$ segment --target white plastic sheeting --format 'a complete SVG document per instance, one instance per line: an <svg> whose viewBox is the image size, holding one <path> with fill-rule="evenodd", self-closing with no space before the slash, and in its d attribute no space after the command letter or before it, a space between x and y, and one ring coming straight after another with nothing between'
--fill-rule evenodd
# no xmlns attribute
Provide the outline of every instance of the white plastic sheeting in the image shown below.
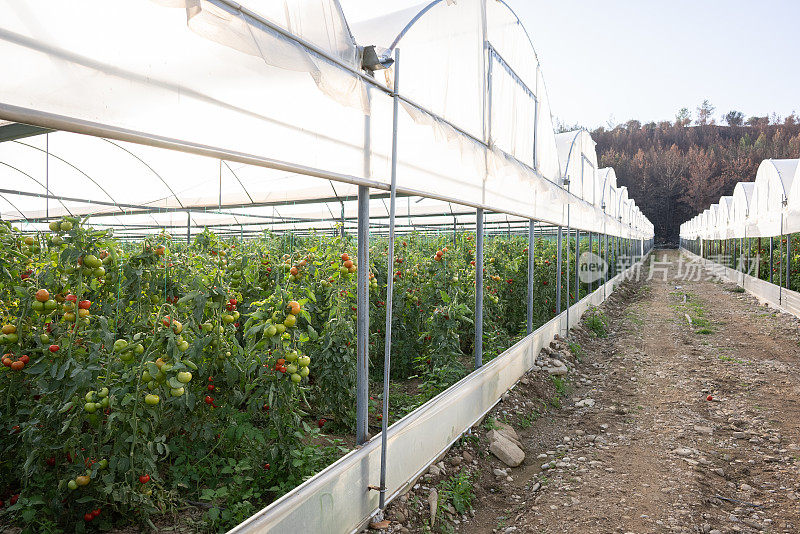
<svg viewBox="0 0 800 534"><path fill-rule="evenodd" d="M735 186L732 197L721 197L719 204L714 204L702 213L681 225L680 232L681 237L690 240L699 239L724 239L750 237L770 237L800 231L800 159L766 159L760 164L754 182L740 182Z"/></svg>
<svg viewBox="0 0 800 534"><path fill-rule="evenodd" d="M135 217L180 219L177 210L319 202L319 212L334 211L325 203L354 195L357 185L368 185L375 194L388 190L392 131L391 69L373 79L360 68L361 44L401 49L401 108L398 119L398 192L402 195L419 195L566 226L566 205L571 206L569 223L573 227L647 239L653 227L641 216L607 216L597 207L596 158L588 133L579 133L581 158L594 163L591 180L565 191L560 185L563 175L540 65L524 27L504 2L479 0L439 1L368 24L375 42L356 42L336 0L284 0L259 4L255 12L228 0L158 0L123 4L96 0L0 0L0 73L0 119L102 137L105 141L59 132L7 143L0 147L1 215L5 219L35 221L67 214L114 213L120 226ZM130 215L143 205L161 213Z"/></svg>

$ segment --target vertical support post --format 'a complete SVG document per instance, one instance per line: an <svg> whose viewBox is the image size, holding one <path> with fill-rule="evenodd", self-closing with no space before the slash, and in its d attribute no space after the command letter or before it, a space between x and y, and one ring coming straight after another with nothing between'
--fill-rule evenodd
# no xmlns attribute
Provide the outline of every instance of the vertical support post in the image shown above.
<svg viewBox="0 0 800 534"><path fill-rule="evenodd" d="M482 208L478 208L476 215L477 220L476 239L476 258L475 287L475 315L474 319L475 327L474 349L475 369L482 366L483 317L483 295L484 291L483 262L484 234L484 212Z"/></svg>
<svg viewBox="0 0 800 534"><path fill-rule="evenodd" d="M577 303L580 299L580 278L579 267L580 245L580 230L576 229L575 256L574 260L575 270L575 286L574 290L575 294L574 302Z"/></svg>
<svg viewBox="0 0 800 534"><path fill-rule="evenodd" d="M186 235L187 245L190 244L191 240L191 212L187 210L187 222Z"/></svg>
<svg viewBox="0 0 800 534"><path fill-rule="evenodd" d="M603 249L603 259L607 266L605 271L603 280L604 284L608 282L611 266L609 251L609 238L607 233L603 233L603 240L604 244Z"/></svg>
<svg viewBox="0 0 800 534"><path fill-rule="evenodd" d="M560 315L562 306L561 298L562 266L563 262L562 253L563 246L562 245L562 240L563 228L559 225L557 233L557 246L556 285L556 315Z"/></svg>
<svg viewBox="0 0 800 534"><path fill-rule="evenodd" d="M773 241L773 237L769 237L769 282L773 284L773 258L774 254Z"/></svg>
<svg viewBox="0 0 800 534"><path fill-rule="evenodd" d="M790 277L791 255L791 234L786 234L786 238L787 240L785 256L786 257L785 276L785 289L791 289L790 284Z"/></svg>
<svg viewBox="0 0 800 534"><path fill-rule="evenodd" d="M393 280L396 199L397 157L397 146L399 99L398 93L400 72L399 67L400 53L399 49L395 49L393 105L393 120L391 168L389 227L387 267L387 282L384 365L382 409L381 456L379 503L381 514L385 507L387 448L388 410L388 399L391 361Z"/></svg>
<svg viewBox="0 0 800 534"><path fill-rule="evenodd" d="M46 196L46 217L49 221L49 201L50 197L49 182L49 132L46 135Z"/></svg>
<svg viewBox="0 0 800 534"><path fill-rule="evenodd" d="M359 186L358 191L358 229L357 256L358 260L357 271L357 373L356 396L356 439L358 446L369 440L368 431L369 378L368 373L369 351L369 307L368 298L369 282L368 278L369 266L369 187Z"/></svg>
<svg viewBox="0 0 800 534"><path fill-rule="evenodd" d="M571 305L570 302L570 266L571 268L570 255L571 251L570 242L571 231L569 225L569 215L568 216L568 225L566 229L567 234L565 250L566 252L566 257L564 263L566 267L565 286L567 310L566 308L565 338L568 334L570 329L569 324L569 310ZM569 214L569 206L567 208Z"/></svg>
<svg viewBox="0 0 800 534"><path fill-rule="evenodd" d="M593 238L594 234L593 232L589 232L588 241L588 250L590 254L594 254L593 247ZM590 295L593 290L593 286L594 282L590 281L588 285L588 295L589 293ZM600 252L599 249L598 252Z"/></svg>
<svg viewBox="0 0 800 534"><path fill-rule="evenodd" d="M345 236L345 211L344 204L345 203L341 202L341 212L340 221L341 225L340 230L340 235L343 240Z"/></svg>
<svg viewBox="0 0 800 534"><path fill-rule="evenodd" d="M534 258L534 245L535 241L534 236L535 224L533 220L529 220L528 250L527 290L527 326L526 331L529 336L533 331L534 294L534 285L535 281L534 272L535 267Z"/></svg>

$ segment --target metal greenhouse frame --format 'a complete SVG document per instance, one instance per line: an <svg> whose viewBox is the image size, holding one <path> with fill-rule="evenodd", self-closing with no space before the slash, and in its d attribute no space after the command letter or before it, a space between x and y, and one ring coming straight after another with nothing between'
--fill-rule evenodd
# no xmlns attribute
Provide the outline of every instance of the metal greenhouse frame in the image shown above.
<svg viewBox="0 0 800 534"><path fill-rule="evenodd" d="M93 227L114 229L118 238L135 240L166 229L189 240L204 228L244 239L268 232L305 234L346 232L358 236L357 443L362 446L239 526L234 532L351 532L381 510L498 400L533 364L538 350L556 334L565 335L590 305L598 304L653 247L653 227L618 183L613 168L599 169L594 143L586 129L555 135L541 67L525 28L506 2L434 0L415 14L405 12L349 27L337 0L312 3L286 0L257 12L229 0L162 0L121 5L97 0L0 0L0 69L6 81L0 88L0 216L25 232L37 232L64 215L89 216ZM465 230L476 233L475 372L388 429L388 395L383 395L381 436L368 439L369 234L388 236L388 270L391 274L395 236L414 231L436 234ZM504 233L528 236L527 337L488 364L483 365L483 249L485 236ZM721 238L714 223L682 225L682 247L707 255L709 244L763 235L746 232L758 204L759 232L776 236L798 231L791 199L800 195L782 173L765 169L748 204L746 188L727 201L727 221L735 230ZM533 255L537 235L558 241L556 318L534 330ZM577 270L583 239L605 259L622 259L622 267L570 298L570 284L580 285ZM387 279L384 393L390 384L393 278ZM84 13L122 22L95 29ZM429 444L404 452L423 432ZM562 252L574 242L575 250L563 258ZM148 27L147 43L138 37Z"/></svg>

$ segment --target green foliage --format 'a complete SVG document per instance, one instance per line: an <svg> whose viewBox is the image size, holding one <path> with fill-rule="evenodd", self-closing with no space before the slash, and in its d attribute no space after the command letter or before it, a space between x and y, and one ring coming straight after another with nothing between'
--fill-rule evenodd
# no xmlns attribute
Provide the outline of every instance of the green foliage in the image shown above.
<svg viewBox="0 0 800 534"><path fill-rule="evenodd" d="M458 514L463 514L472 509L472 502L475 496L471 476L465 469L443 481L439 484L439 507L446 503L450 503Z"/></svg>
<svg viewBox="0 0 800 534"><path fill-rule="evenodd" d="M603 338L607 338L606 326L607 320L604 314L598 308L592 308L585 313L583 319L584 324L596 337Z"/></svg>

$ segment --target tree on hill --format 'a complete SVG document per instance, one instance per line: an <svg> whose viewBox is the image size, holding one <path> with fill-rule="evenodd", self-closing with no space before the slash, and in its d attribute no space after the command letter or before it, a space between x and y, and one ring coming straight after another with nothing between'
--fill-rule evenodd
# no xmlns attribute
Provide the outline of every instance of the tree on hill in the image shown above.
<svg viewBox="0 0 800 534"><path fill-rule="evenodd" d="M611 166L615 167L619 186L628 186L629 194L654 225L658 242L677 242L679 225L719 200L720 195L731 195L736 182L754 180L757 169L762 160L769 158L800 158L800 123L794 113L784 119L777 117L745 117L740 111L730 111L722 117L727 126L716 125L713 117L714 107L707 100L697 108L697 127L691 127L692 117L687 107L677 113L675 122L650 122L643 125L637 121L626 121L612 128L599 128L593 132L601 167Z"/></svg>

